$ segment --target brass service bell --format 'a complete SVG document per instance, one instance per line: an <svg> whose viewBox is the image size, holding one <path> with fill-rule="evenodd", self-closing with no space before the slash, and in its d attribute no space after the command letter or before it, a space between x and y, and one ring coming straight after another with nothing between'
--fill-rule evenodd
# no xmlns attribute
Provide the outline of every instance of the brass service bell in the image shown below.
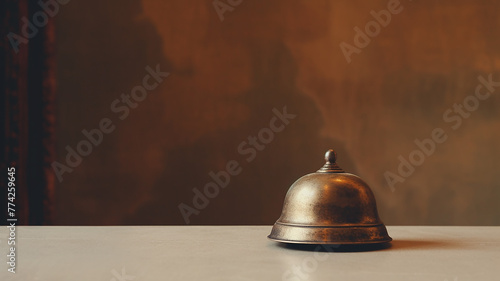
<svg viewBox="0 0 500 281"><path fill-rule="evenodd" d="M347 173L336 164L336 153L330 149L325 154L326 164L316 172L303 176L293 183L286 195L281 215L274 225L268 238L279 242L305 244L369 244L390 242L392 239L388 234L385 226L378 216L375 198L370 188L362 179L355 175Z"/></svg>

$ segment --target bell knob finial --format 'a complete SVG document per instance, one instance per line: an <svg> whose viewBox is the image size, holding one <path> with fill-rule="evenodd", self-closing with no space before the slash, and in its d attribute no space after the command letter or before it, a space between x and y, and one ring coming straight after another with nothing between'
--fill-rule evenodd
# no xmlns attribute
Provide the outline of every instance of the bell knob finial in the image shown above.
<svg viewBox="0 0 500 281"><path fill-rule="evenodd" d="M336 159L337 157L336 153L333 149L329 149L325 154L325 161L328 163L332 164L336 163Z"/></svg>
<svg viewBox="0 0 500 281"><path fill-rule="evenodd" d="M336 163L337 156L335 151L333 149L329 149L325 154L325 159L326 163L316 172L325 173L341 173L345 171L339 167Z"/></svg>

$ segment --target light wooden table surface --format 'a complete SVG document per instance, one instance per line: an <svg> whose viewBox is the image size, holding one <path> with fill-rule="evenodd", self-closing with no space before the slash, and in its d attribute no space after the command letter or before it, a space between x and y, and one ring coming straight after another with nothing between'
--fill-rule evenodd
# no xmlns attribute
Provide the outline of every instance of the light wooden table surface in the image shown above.
<svg viewBox="0 0 500 281"><path fill-rule="evenodd" d="M347 252L309 251L285 248L266 238L272 226L147 226L95 227L49 227L25 226L16 228L16 274L8 272L7 255L9 251L7 241L9 230L4 225L0 232L1 265L0 280L45 281L117 281L176 280L182 281L197 280L400 280L436 280L440 281L491 280L500 280L500 227L438 227L416 226L389 226L388 231L394 240L391 247L377 251Z"/></svg>

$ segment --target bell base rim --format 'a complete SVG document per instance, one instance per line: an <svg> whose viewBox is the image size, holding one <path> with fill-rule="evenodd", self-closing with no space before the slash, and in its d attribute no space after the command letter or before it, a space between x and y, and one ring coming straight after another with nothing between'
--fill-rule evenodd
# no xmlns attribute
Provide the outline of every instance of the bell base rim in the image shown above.
<svg viewBox="0 0 500 281"><path fill-rule="evenodd" d="M266 237L269 239L277 242L295 244L321 244L344 245L377 244L387 243L392 241L392 238L388 235L387 230L384 224L368 225L356 225L335 227L329 226L314 226L306 225L302 226L282 224L277 222L273 227L271 233Z"/></svg>
<svg viewBox="0 0 500 281"><path fill-rule="evenodd" d="M279 238L271 237L270 235L266 237L273 241L282 243L293 244L301 244L316 245L314 244L320 245L318 244L327 245L358 245L379 244L388 243L392 241L393 240L391 237L387 237L389 238L383 240L361 241L317 241L319 240L314 241L310 240L311 241L301 240L288 240Z"/></svg>

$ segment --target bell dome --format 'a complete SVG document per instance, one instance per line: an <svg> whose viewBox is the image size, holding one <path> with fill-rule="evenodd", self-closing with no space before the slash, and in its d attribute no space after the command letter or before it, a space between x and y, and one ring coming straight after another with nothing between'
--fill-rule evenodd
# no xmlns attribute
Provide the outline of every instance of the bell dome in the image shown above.
<svg viewBox="0 0 500 281"><path fill-rule="evenodd" d="M392 240L388 235L386 228L378 216L375 198L370 188L362 179L355 175L347 173L336 164L336 153L332 150L328 150L325 155L326 164L316 172L301 177L290 187L286 195L281 215L274 225L271 233L268 238L281 242L311 244L367 244L388 242Z"/></svg>

